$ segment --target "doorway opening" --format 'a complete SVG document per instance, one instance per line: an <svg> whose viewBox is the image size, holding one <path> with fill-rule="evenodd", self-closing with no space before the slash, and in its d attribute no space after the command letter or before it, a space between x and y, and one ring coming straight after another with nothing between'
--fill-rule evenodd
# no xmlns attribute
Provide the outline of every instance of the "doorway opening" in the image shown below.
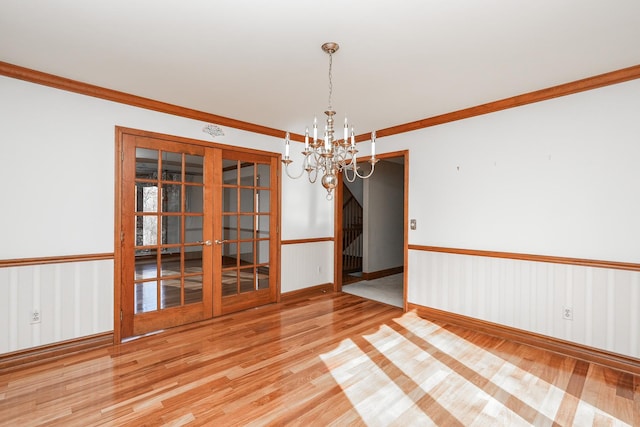
<svg viewBox="0 0 640 427"><path fill-rule="evenodd" d="M405 286L406 278L405 268L407 255L408 151L380 154L374 175L366 180L357 179L354 183L346 182L341 175L336 200L336 274L337 290L405 308L406 302Z"/></svg>
<svg viewBox="0 0 640 427"><path fill-rule="evenodd" d="M364 213L362 192L363 194L363 184L361 179L350 183L343 180L343 184L342 217L342 286L362 280L363 252L363 221Z"/></svg>

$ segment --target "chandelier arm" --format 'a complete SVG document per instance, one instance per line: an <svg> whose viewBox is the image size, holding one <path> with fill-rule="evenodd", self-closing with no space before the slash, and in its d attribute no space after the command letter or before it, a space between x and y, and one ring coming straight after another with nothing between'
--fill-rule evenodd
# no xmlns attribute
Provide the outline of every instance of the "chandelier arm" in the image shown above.
<svg viewBox="0 0 640 427"><path fill-rule="evenodd" d="M374 174L375 165L377 162L378 161L370 162L372 161L368 162L371 164L371 169L368 174L364 175L359 174L357 171L357 169L354 169L354 174L358 177L362 179L366 179L372 176L373 172Z"/></svg>
<svg viewBox="0 0 640 427"><path fill-rule="evenodd" d="M349 174L349 172L348 174L349 169L345 169L343 172L343 175L346 180L351 183L355 181L356 179L356 173L352 171L352 175L350 179Z"/></svg>
<svg viewBox="0 0 640 427"><path fill-rule="evenodd" d="M313 169L311 170L307 170L308 174L308 179L311 184L313 184L316 182L318 174L318 169ZM312 174L313 172L313 178L311 178Z"/></svg>
<svg viewBox="0 0 640 427"><path fill-rule="evenodd" d="M352 153L349 165L348 165L350 169L354 171L354 180L356 175L357 177L357 170L358 166L357 165L357 157L356 153Z"/></svg>
<svg viewBox="0 0 640 427"><path fill-rule="evenodd" d="M289 165L293 162L289 160L282 160L285 165L285 172L289 178L294 179L298 179L302 176L306 169L304 164L308 164L307 157L308 159L309 155L306 155L304 160L302 164L302 167L299 174L296 176L292 175L289 171Z"/></svg>
<svg viewBox="0 0 640 427"><path fill-rule="evenodd" d="M307 154L306 161L306 166L305 170L307 171L307 177L310 183L315 183L318 175L318 171L323 167L321 163L321 159L322 159L319 155L316 150L312 150Z"/></svg>
<svg viewBox="0 0 640 427"><path fill-rule="evenodd" d="M354 180L356 176L357 177L362 179L366 179L372 176L373 173L375 168L375 164L380 160L373 158L372 158L367 162L371 164L371 169L368 174L362 176L359 172L358 174L357 157L353 155L351 160L352 160L350 164L350 169L352 169L354 174Z"/></svg>

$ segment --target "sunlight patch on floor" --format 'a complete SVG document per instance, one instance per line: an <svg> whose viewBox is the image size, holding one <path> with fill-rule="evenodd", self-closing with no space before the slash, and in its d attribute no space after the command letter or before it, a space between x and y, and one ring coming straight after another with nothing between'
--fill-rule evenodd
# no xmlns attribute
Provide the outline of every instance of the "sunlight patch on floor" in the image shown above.
<svg viewBox="0 0 640 427"><path fill-rule="evenodd" d="M397 425L530 425L551 425L564 409L579 426L604 422L608 425L624 426L629 425L585 401L571 402L572 397L562 389L478 346L412 313L406 313L391 324L383 325L373 334L345 340L334 350L320 356L332 375L365 423L370 426ZM559 373L558 383L565 387L572 373L571 368ZM565 408L562 403L568 400L572 403Z"/></svg>
<svg viewBox="0 0 640 427"><path fill-rule="evenodd" d="M346 339L336 349L320 356L330 371L334 379L341 387L353 406L366 424L372 426L381 426L388 425L396 420L409 410L412 421L421 425L435 425L431 419L417 408L412 400L392 381L385 374L352 340Z"/></svg>

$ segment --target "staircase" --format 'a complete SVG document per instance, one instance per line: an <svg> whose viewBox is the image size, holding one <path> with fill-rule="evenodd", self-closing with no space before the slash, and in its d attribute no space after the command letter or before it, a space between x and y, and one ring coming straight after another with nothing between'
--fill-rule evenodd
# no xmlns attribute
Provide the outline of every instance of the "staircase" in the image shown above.
<svg viewBox="0 0 640 427"><path fill-rule="evenodd" d="M349 273L358 272L362 271L363 243L363 210L362 206L347 187L344 185L343 202L343 211L342 216L343 220L342 231L343 239L342 243L343 253L343 276Z"/></svg>

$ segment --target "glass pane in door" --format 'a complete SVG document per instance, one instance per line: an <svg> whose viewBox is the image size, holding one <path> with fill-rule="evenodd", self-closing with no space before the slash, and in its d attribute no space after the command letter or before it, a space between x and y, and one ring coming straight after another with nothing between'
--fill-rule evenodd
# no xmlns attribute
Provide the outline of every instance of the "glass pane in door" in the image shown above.
<svg viewBox="0 0 640 427"><path fill-rule="evenodd" d="M270 184L270 164L258 164L257 169L256 186L269 188Z"/></svg>
<svg viewBox="0 0 640 427"><path fill-rule="evenodd" d="M158 150L147 149L138 147L136 150L136 179L155 179L158 175L158 161L159 155Z"/></svg>
<svg viewBox="0 0 640 427"><path fill-rule="evenodd" d="M165 184L162 188L162 212L181 212L182 193L182 186L180 185Z"/></svg>
<svg viewBox="0 0 640 427"><path fill-rule="evenodd" d="M240 221L240 239L242 240L253 239L254 235L254 231L255 215L242 215L239 217Z"/></svg>
<svg viewBox="0 0 640 427"><path fill-rule="evenodd" d="M242 188L240 191L240 211L244 213L254 213L254 191L251 187L251 189Z"/></svg>
<svg viewBox="0 0 640 427"><path fill-rule="evenodd" d="M223 247L222 261L222 265L223 269L232 268L236 268L238 264L237 243L225 243Z"/></svg>
<svg viewBox="0 0 640 427"><path fill-rule="evenodd" d="M182 285L181 280L178 276L174 278L171 278L161 281L161 299L160 297L161 305L161 309L164 309L172 307L176 307L182 305Z"/></svg>
<svg viewBox="0 0 640 427"><path fill-rule="evenodd" d="M256 196L257 203L256 212L263 213L268 213L270 205L270 191L266 190L257 190L257 198Z"/></svg>
<svg viewBox="0 0 640 427"><path fill-rule="evenodd" d="M254 285L254 268L246 268L239 271L239 292L242 293L252 291L257 289Z"/></svg>
<svg viewBox="0 0 640 427"><path fill-rule="evenodd" d="M148 279L156 278L158 274L156 261L157 259L157 251L153 249L141 249L135 252L136 259L135 270L135 281L142 281Z"/></svg>
<svg viewBox="0 0 640 427"><path fill-rule="evenodd" d="M179 244L182 240L182 216L175 216L161 216L162 228L162 243L165 245L170 245ZM165 246L164 249L166 251L170 251L170 249Z"/></svg>
<svg viewBox="0 0 640 427"><path fill-rule="evenodd" d="M223 184L237 185L238 181L238 171L237 173L238 165L238 161L235 160L223 159L222 167L223 169Z"/></svg>
<svg viewBox="0 0 640 427"><path fill-rule="evenodd" d="M255 184L255 164L250 162L240 162L240 183L242 186L253 187Z"/></svg>
<svg viewBox="0 0 640 427"><path fill-rule="evenodd" d="M204 160L203 156L200 156L187 154L185 157L185 182L199 183L203 183Z"/></svg>
<svg viewBox="0 0 640 427"><path fill-rule="evenodd" d="M162 277L175 276L179 276L182 274L181 259L180 253L172 253L166 252L161 255L161 266L160 273Z"/></svg>
<svg viewBox="0 0 640 427"><path fill-rule="evenodd" d="M188 276L184 278L184 295L183 304L190 304L194 303L201 302L203 297L202 292L203 292L202 287L203 279L202 275L197 275L193 276Z"/></svg>
<svg viewBox="0 0 640 427"><path fill-rule="evenodd" d="M222 219L223 223L223 240L236 240L238 235L237 224L237 215L224 215Z"/></svg>
<svg viewBox="0 0 640 427"><path fill-rule="evenodd" d="M157 310L157 281L139 282L135 284L135 293L134 297L135 311L137 313L152 311Z"/></svg>
<svg viewBox="0 0 640 427"><path fill-rule="evenodd" d="M234 295L238 293L237 288L237 284L238 280L237 275L237 269L231 270L226 270L222 272L222 297Z"/></svg>
<svg viewBox="0 0 640 427"><path fill-rule="evenodd" d="M268 289L269 287L269 267L268 265L264 265L257 268L257 288L260 289Z"/></svg>
<svg viewBox="0 0 640 427"><path fill-rule="evenodd" d="M184 270L185 274L203 274L203 253L202 248L199 244L198 246L191 246L185 247Z"/></svg>
<svg viewBox="0 0 640 427"><path fill-rule="evenodd" d="M182 175L183 167L182 162L183 154L163 151L162 154L162 179L168 181L182 181Z"/></svg>
<svg viewBox="0 0 640 427"><path fill-rule="evenodd" d="M238 199L237 195L238 191L237 188L224 187L222 191L223 201L225 212L237 212L237 203Z"/></svg>

